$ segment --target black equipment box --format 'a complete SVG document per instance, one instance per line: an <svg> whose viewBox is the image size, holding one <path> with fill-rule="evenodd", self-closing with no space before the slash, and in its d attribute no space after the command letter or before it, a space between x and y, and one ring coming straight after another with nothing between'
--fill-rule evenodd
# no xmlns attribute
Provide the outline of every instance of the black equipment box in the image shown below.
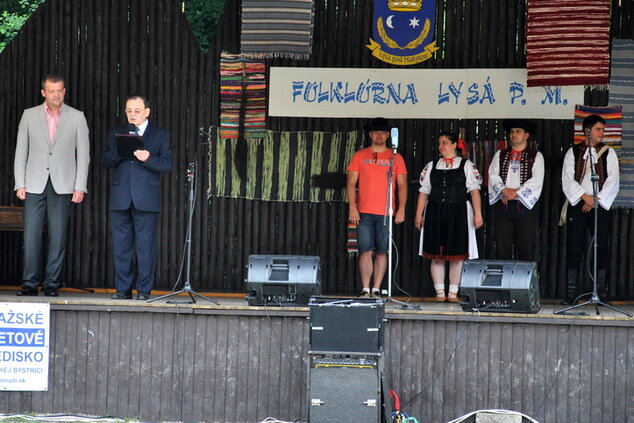
<svg viewBox="0 0 634 423"><path fill-rule="evenodd" d="M309 367L309 387L308 391L309 409L309 422L314 423L328 423L346 421L355 421L369 423L381 421L382 399L381 371L382 365L381 356L364 358L346 357L311 357Z"/></svg>
<svg viewBox="0 0 634 423"><path fill-rule="evenodd" d="M500 260L495 261L485 260L466 260L463 266L460 285L461 306L464 311L478 310L483 311L523 313L537 313L541 308L540 303L537 271L535 262L510 261Z"/></svg>
<svg viewBox="0 0 634 423"><path fill-rule="evenodd" d="M247 294L246 299L250 306L263 305L303 305L307 305L310 297L321 293L319 256L269 255L250 255L247 267Z"/></svg>
<svg viewBox="0 0 634 423"><path fill-rule="evenodd" d="M360 298L348 299L321 297L310 298L310 353L320 352L325 353L379 353L383 352L384 328L384 302L380 299Z"/></svg>
<svg viewBox="0 0 634 423"><path fill-rule="evenodd" d="M373 355L365 356L352 356L354 357L337 355L320 355L311 354L310 359L310 368L328 368L335 367L340 368L344 367L373 369L378 368L379 360L380 356Z"/></svg>

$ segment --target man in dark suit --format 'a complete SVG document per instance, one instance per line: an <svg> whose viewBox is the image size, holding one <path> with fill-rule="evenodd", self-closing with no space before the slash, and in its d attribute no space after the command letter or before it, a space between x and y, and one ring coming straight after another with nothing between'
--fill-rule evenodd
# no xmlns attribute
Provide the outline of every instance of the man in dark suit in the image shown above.
<svg viewBox="0 0 634 423"><path fill-rule="evenodd" d="M135 272L132 265L134 253L137 260L136 287L138 300L148 300L154 283L156 259L156 236L158 216L160 209L160 174L170 172L172 167L170 140L170 133L154 125L148 121L150 106L147 99L140 95L133 95L127 98L125 111L129 124L117 127L109 132L106 150L101 157L101 165L106 168L115 168L110 195L110 204L115 272L115 284L117 291L111 298L116 299L131 299ZM142 135L143 149L134 151L134 157L126 158L120 156L117 149L117 142L115 134L131 134Z"/></svg>
<svg viewBox="0 0 634 423"><path fill-rule="evenodd" d="M81 204L87 191L87 181L89 160L89 130L83 113L65 104L65 81L60 75L49 74L42 80L41 91L45 103L24 111L18 130L14 164L15 190L17 198L25 201L24 258L23 285L17 296L36 296L38 287L42 281L45 296L58 296L59 280L64 260L71 202ZM41 277L39 263L42 250L42 235L45 215L48 219L48 247L43 281Z"/></svg>

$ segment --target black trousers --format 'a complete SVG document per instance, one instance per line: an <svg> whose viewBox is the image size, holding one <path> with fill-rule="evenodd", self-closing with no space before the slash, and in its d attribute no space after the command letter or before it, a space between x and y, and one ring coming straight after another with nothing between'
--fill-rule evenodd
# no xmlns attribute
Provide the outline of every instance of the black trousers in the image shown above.
<svg viewBox="0 0 634 423"><path fill-rule="evenodd" d="M25 201L24 256L24 271L23 275L24 285L36 290L41 282L45 289L49 287L58 288L61 284L60 277L64 262L72 194L56 194L49 177L44 191L40 194L36 194L27 192ZM45 217L47 221L48 248L45 260L45 271L43 277L40 271L40 262L43 246L43 228Z"/></svg>
<svg viewBox="0 0 634 423"><path fill-rule="evenodd" d="M494 205L495 225L496 258L504 260L513 260L513 251L515 251L515 260L528 261L535 261L535 247L538 231L538 206L536 205L530 210L526 209L519 201L513 200L504 205L500 200Z"/></svg>
<svg viewBox="0 0 634 423"><path fill-rule="evenodd" d="M582 261L583 256L587 251L587 243L588 235L593 236L594 232L594 210L587 213L582 212L583 201L581 201L574 207L569 206L566 224L567 228L567 267L577 269ZM607 268L609 259L609 244L611 224L611 212L598 206L597 255L597 268L602 269Z"/></svg>
<svg viewBox="0 0 634 423"><path fill-rule="evenodd" d="M131 293L136 272L136 288L138 293L150 294L154 284L157 253L157 245L156 238L158 217L159 213L139 210L132 206L126 210L111 210L113 251L115 272L115 285L118 292ZM133 254L137 259L137 268L133 269Z"/></svg>

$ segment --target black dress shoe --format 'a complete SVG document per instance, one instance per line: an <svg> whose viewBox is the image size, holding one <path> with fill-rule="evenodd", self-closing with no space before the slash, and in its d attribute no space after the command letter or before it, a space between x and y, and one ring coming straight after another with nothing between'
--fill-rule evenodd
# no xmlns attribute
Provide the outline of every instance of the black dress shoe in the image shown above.
<svg viewBox="0 0 634 423"><path fill-rule="evenodd" d="M46 296L55 297L59 296L59 294L57 288L53 287L46 287L44 290L44 295Z"/></svg>
<svg viewBox="0 0 634 423"><path fill-rule="evenodd" d="M19 291L15 294L18 296L37 296L38 294L38 290L30 287L28 286L23 286L20 291Z"/></svg>
<svg viewBox="0 0 634 423"><path fill-rule="evenodd" d="M150 299L150 294L148 293L138 293L137 298L137 300L142 300L146 301Z"/></svg>
<svg viewBox="0 0 634 423"><path fill-rule="evenodd" d="M128 299L132 299L132 295L128 293L122 292L117 292L111 296L112 299L119 300Z"/></svg>

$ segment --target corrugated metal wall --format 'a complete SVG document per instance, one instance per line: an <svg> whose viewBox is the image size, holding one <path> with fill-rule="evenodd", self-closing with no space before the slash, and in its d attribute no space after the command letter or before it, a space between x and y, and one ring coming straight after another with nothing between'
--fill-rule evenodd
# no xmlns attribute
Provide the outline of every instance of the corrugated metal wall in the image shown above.
<svg viewBox="0 0 634 423"><path fill-rule="evenodd" d="M160 218L159 259L156 288L170 289L177 279L181 263L186 224L187 193L185 171L188 163L197 158L200 168L194 228L192 282L197 290L241 291L249 254L308 254L321 256L325 292L355 294L359 287L355 258L345 255L347 207L341 203L271 203L241 199L205 198L207 175L205 162L209 148L198 135L198 128L219 124L218 63L220 51L239 52L240 1L228 0L209 54L200 52L176 0L116 0L95 2L84 0L47 0L26 24L22 31L0 56L2 96L0 102L2 144L0 204L18 205L13 190L12 166L17 126L23 109L40 103L39 82L42 75L55 70L67 76L67 103L84 111L91 131L92 162L89 179L89 195L83 204L73 208L65 279L68 286L113 287L113 272L107 206L108 172L98 166L108 128L124 121L122 99L131 92L147 93L152 102L152 120L173 134L174 170L163 178L163 212ZM437 2L436 38L440 49L436 57L413 67L422 68L504 68L525 66L524 49L525 0L446 0ZM336 67L391 67L373 58L365 46L371 31L372 0L317 1L313 53L309 61L271 60L268 65ZM572 121L541 120L536 134L546 159L546 187L541 204L539 255L542 297L563 297L565 235L556 224L562 197L559 183L562 155L572 139ZM435 139L440 130L465 128L468 141L503 138L500 120L440 120L422 119L399 121L402 151L413 181L426 163L436 156ZM407 221L394 231L401 262L394 279L412 295L432 294L428 263L417 256L418 234L412 222L416 183L411 184ZM630 209L615 211L609 279L612 290L620 298L634 298L634 226ZM366 120L307 118L269 118L269 129L281 131L343 131L363 128ZM15 258L21 245L18 233L0 233L0 278L4 284L19 284L21 274ZM613 0L612 37L631 38L634 31L632 1ZM491 219L485 211L485 228L477 233L483 258L494 257ZM586 104L605 105L607 93L587 90Z"/></svg>

